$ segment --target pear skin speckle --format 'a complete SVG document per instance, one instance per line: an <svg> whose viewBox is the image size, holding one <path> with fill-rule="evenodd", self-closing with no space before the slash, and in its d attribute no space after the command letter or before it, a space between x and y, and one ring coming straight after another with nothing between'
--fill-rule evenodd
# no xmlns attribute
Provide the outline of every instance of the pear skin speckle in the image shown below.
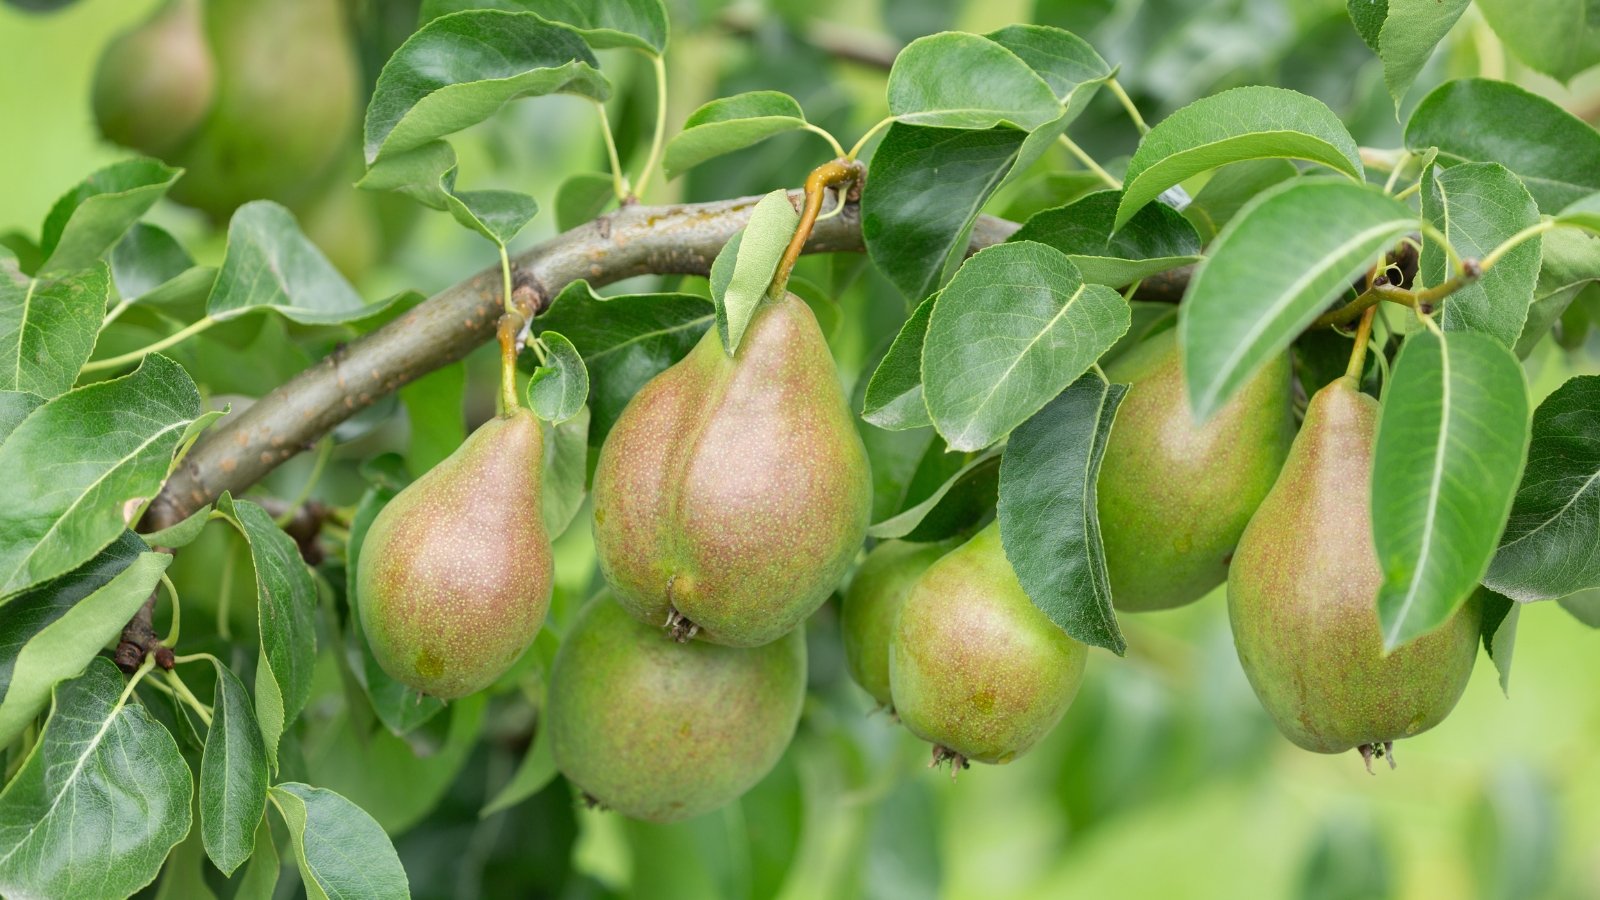
<svg viewBox="0 0 1600 900"><path fill-rule="evenodd" d="M956 546L956 541L923 544L887 540L875 547L855 573L843 597L840 625L847 665L854 680L885 708L892 705L889 677L888 649L899 611L912 587L926 569Z"/></svg>

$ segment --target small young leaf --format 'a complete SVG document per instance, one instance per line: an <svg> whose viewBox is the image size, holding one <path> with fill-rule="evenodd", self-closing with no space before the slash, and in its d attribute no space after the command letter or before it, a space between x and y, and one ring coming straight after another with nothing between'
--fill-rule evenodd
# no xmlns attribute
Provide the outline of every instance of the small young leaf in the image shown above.
<svg viewBox="0 0 1600 900"><path fill-rule="evenodd" d="M457 191L458 164L454 149L447 141L435 140L405 152L389 154L372 164L357 186L369 190L388 190L401 193L431 208L448 212L457 223L497 244L506 244L537 214L538 204L532 197L518 192L499 190Z"/></svg>
<svg viewBox="0 0 1600 900"><path fill-rule="evenodd" d="M889 76L887 92L890 112L902 123L935 127L984 130L1003 124L1031 131L1061 114L1060 102L1049 84L1018 56L987 37L958 32L944 32L914 40L897 55Z"/></svg>
<svg viewBox="0 0 1600 900"><path fill-rule="evenodd" d="M922 371L926 403L937 431L957 450L976 450L989 446L1030 417L1086 371L1130 326L1129 307L1115 291L1102 285L1087 285L1072 262L1061 252L1035 242L1006 243L978 252L962 266L933 307L925 340Z"/></svg>
<svg viewBox="0 0 1600 900"><path fill-rule="evenodd" d="M1116 621L1100 535L1095 483L1116 410L1128 388L1124 385L1108 384L1099 374L1087 372L1014 432L1000 467L998 511L1002 541L1008 559L1029 597L1049 618L1075 639L1122 654L1126 645Z"/></svg>
<svg viewBox="0 0 1600 900"><path fill-rule="evenodd" d="M129 376L80 387L44 404L22 421L0 446L0 471L27 472L29 477L0 481L0 597L68 572L106 547L126 529L124 505L153 497L164 480L173 455L189 425L201 414L198 388L179 365L153 353Z"/></svg>
<svg viewBox="0 0 1600 900"><path fill-rule="evenodd" d="M1149 276L1198 261L1202 246L1198 234L1181 213L1162 203L1146 205L1119 230L1112 229L1121 192L1100 190L1064 206L1036 213L1008 240L1041 242L1067 254L1088 283L1122 287Z"/></svg>
<svg viewBox="0 0 1600 900"><path fill-rule="evenodd" d="M1488 568L1510 510L1527 451L1529 427L1528 391L1520 364L1504 345L1474 332L1450 332L1442 339L1426 329L1409 337L1396 360L1379 419L1371 491L1374 546L1385 577L1376 601L1385 646L1392 650L1444 623L1475 589Z"/></svg>
<svg viewBox="0 0 1600 900"><path fill-rule="evenodd" d="M8 264L0 262L0 390L28 392L49 400L69 390L94 348L106 308L110 287L109 270L104 263L92 262L91 267L50 279L27 279Z"/></svg>
<svg viewBox="0 0 1600 900"><path fill-rule="evenodd" d="M1600 62L1600 18L1593 3L1564 0L1478 0L1477 7L1494 31L1497 38L1525 65L1564 82Z"/></svg>
<svg viewBox="0 0 1600 900"><path fill-rule="evenodd" d="M924 399L921 368L923 347L933 307L939 295L935 293L919 304L902 327L868 382L861 415L869 423L888 430L902 430L930 425L931 421Z"/></svg>
<svg viewBox="0 0 1600 900"><path fill-rule="evenodd" d="M380 311L387 303L367 304L315 245L304 236L290 211L271 201L259 200L242 205L230 220L226 255L207 302L207 314L216 319L226 319L266 306L289 319L304 324L331 324L362 318Z"/></svg>
<svg viewBox="0 0 1600 900"><path fill-rule="evenodd" d="M375 820L355 804L333 791L293 782L273 786L270 794L288 829L303 882L312 898L360 897L369 900L410 897L407 876L387 835Z"/></svg>
<svg viewBox="0 0 1600 900"><path fill-rule="evenodd" d="M149 208L166 193L184 171L147 158L137 158L118 162L96 171L56 202L43 223L41 249L47 258L38 271L43 274L93 267Z"/></svg>
<svg viewBox="0 0 1600 900"><path fill-rule="evenodd" d="M997 493L1001 447L994 447L987 450L973 458L952 475L927 497L893 517L869 526L867 535L881 539L900 539L918 542L938 541L952 536L972 525L992 507Z"/></svg>
<svg viewBox="0 0 1600 900"><path fill-rule="evenodd" d="M779 189L764 196L752 211L748 225L731 239L714 262L710 277L711 291L715 305L717 326L724 348L730 356L734 355L757 306L765 297L782 256L798 225L799 217L791 205L786 191Z"/></svg>
<svg viewBox="0 0 1600 900"><path fill-rule="evenodd" d="M670 179L710 159L754 145L771 136L804 128L807 123L801 105L789 95L776 91L753 91L711 101L693 112L685 122L682 131L667 143L663 160L664 170Z"/></svg>
<svg viewBox="0 0 1600 900"><path fill-rule="evenodd" d="M1520 230L1539 221L1538 208L1520 180L1503 166L1493 163L1467 163L1443 170L1432 164L1422 172L1422 213L1442 233L1461 258L1481 258ZM1509 347L1517 342L1532 302L1540 268L1540 241L1537 237L1518 245L1480 278L1447 296L1440 321L1444 330L1472 330L1490 335ZM1424 235L1419 274L1422 285L1439 285L1450 277L1448 256L1441 243Z"/></svg>
<svg viewBox="0 0 1600 900"><path fill-rule="evenodd" d="M218 661L215 666L217 678L212 718L201 759L199 805L202 836L206 853L219 870L229 876L253 854L258 826L263 818L267 801L268 779L266 750L260 728L242 682Z"/></svg>
<svg viewBox="0 0 1600 900"><path fill-rule="evenodd" d="M1219 408L1268 360L1278 355L1379 256L1418 225L1415 213L1375 187L1327 179L1294 180L1269 191L1247 205L1224 229L1193 276L1178 312L1186 388L1195 419L1205 421Z"/></svg>
<svg viewBox="0 0 1600 900"><path fill-rule="evenodd" d="M1484 583L1509 598L1525 602L1557 598L1600 587L1600 375L1572 377L1542 402L1534 414L1527 463L1507 525Z"/></svg>
<svg viewBox="0 0 1600 900"><path fill-rule="evenodd" d="M466 9L484 9L527 10L551 21L566 24L583 36L593 49L624 47L641 50L658 56L665 52L669 34L668 16L660 0L584 0L580 3L569 0L423 0L420 21L426 23L440 16Z"/></svg>
<svg viewBox="0 0 1600 900"><path fill-rule="evenodd" d="M1405 146L1417 154L1437 146L1441 165L1469 162L1498 162L1520 177L1542 212L1550 213L1600 189L1600 133L1554 103L1507 82L1474 78L1446 82L1427 95L1413 112L1405 127Z"/></svg>
<svg viewBox="0 0 1600 900"><path fill-rule="evenodd" d="M1241 87L1198 100L1174 112L1145 135L1129 162L1114 227L1121 228L1144 205L1191 176L1230 163L1253 159L1276 158L1302 159L1321 164L1359 180L1364 176L1357 146L1337 116L1319 100L1291 90L1265 86Z"/></svg>
<svg viewBox="0 0 1600 900"><path fill-rule="evenodd" d="M1483 603L1481 631L1481 638L1484 649L1493 662L1499 674L1499 681L1503 692L1509 694L1509 680L1517 627L1521 605L1487 588L1480 588L1478 592L1479 602Z"/></svg>
<svg viewBox="0 0 1600 900"><path fill-rule="evenodd" d="M580 172L568 177L557 189L554 212L557 230L564 232L580 226L598 217L615 199L614 183L611 175L597 172Z"/></svg>
<svg viewBox="0 0 1600 900"><path fill-rule="evenodd" d="M139 703L123 700L124 678L109 659L94 658L83 675L56 688L54 710L34 750L0 796L0 894L10 897L125 897L153 882L170 850L181 841L191 828L192 775L172 737Z"/></svg>
<svg viewBox="0 0 1600 900"><path fill-rule="evenodd" d="M527 403L541 419L559 425L576 415L586 404L589 390L589 375L583 360L572 342L559 332L547 329L541 332L538 339L544 344L547 354L547 364L536 368L529 380L527 391Z"/></svg>
<svg viewBox="0 0 1600 900"><path fill-rule="evenodd" d="M1469 0L1387 0L1387 10L1376 48L1383 65L1385 81L1397 112L1402 100L1438 44L1451 29L1469 4Z"/></svg>

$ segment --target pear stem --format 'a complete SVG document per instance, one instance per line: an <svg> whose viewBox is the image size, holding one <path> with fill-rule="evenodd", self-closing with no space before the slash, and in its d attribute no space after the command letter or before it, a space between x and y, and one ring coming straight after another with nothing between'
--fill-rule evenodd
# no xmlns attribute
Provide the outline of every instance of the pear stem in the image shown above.
<svg viewBox="0 0 1600 900"><path fill-rule="evenodd" d="M807 177L804 187L804 205L798 225L780 261L768 292L770 296L781 296L786 286L795 264L811 234L819 215L827 188L858 181L862 173L861 163L846 159L836 159L815 168Z"/></svg>
<svg viewBox="0 0 1600 900"><path fill-rule="evenodd" d="M1354 345L1347 368L1346 376L1359 383L1364 370L1365 359L1374 317L1378 309L1375 304L1367 307L1361 316L1355 336Z"/></svg>
<svg viewBox="0 0 1600 900"><path fill-rule="evenodd" d="M504 313L499 321L497 333L501 349L501 416L509 416L519 405L516 392L515 374L518 336L525 319L513 299L511 271L509 257L504 242L499 242L497 246L500 254Z"/></svg>

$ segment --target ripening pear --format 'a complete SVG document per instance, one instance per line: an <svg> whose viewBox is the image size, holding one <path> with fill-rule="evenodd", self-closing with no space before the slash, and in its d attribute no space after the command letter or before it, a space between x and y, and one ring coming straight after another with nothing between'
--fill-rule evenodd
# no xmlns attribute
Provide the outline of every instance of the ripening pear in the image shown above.
<svg viewBox="0 0 1600 900"><path fill-rule="evenodd" d="M1132 385L1116 414L1096 485L1099 519L1113 602L1122 611L1167 609L1193 602L1224 582L1237 542L1251 516L1273 485L1295 433L1291 401L1291 370L1287 354L1277 355L1204 425L1196 424L1190 414L1175 330L1154 335L1110 364L1107 377Z"/></svg>
<svg viewBox="0 0 1600 900"><path fill-rule="evenodd" d="M888 649L899 611L911 588L926 569L956 546L952 541L923 544L886 540L871 551L855 573L843 598L840 626L847 665L854 680L885 708L892 706L889 675Z"/></svg>
<svg viewBox="0 0 1600 900"><path fill-rule="evenodd" d="M1481 610L1471 600L1441 627L1385 656L1375 602L1382 575L1373 547L1369 495L1378 405L1346 376L1326 386L1313 397L1282 473L1241 537L1228 581L1229 616L1241 664L1259 698L1285 736L1305 749L1332 754L1358 747L1368 757L1391 741L1417 734L1443 721L1465 689L1477 652Z"/></svg>
<svg viewBox="0 0 1600 900"><path fill-rule="evenodd" d="M969 760L1004 764L1023 754L1055 726L1074 699L1081 683L1087 649L1046 617L1027 597L1004 554L997 522L929 567L912 587L901 608L888 652L892 699L898 717L915 735L935 744L935 761L952 757L957 769Z"/></svg>
<svg viewBox="0 0 1600 900"><path fill-rule="evenodd" d="M714 328L678 363L656 376L633 398L606 439L593 477L594 535L599 564L619 603L641 621L728 646L747 647L769 643L799 626L835 589L862 544L872 502L869 465L824 338L809 307L792 294L758 307L734 356L728 356Z"/></svg>
<svg viewBox="0 0 1600 900"><path fill-rule="evenodd" d="M657 627L640 623L604 593L590 602L563 641L551 670L544 724L549 730L555 766L594 802L633 818L664 823L693 817L725 805L749 790L775 766L795 733L804 700L807 664L805 642L800 628L762 647L734 648L699 642L679 645Z"/></svg>
<svg viewBox="0 0 1600 900"><path fill-rule="evenodd" d="M538 419L525 408L485 422L451 455L395 496L375 518L359 551L357 575L358 611L372 654L391 677L427 695L449 700L477 692L506 671L532 643L547 613L552 587L551 547L541 509L542 435Z"/></svg>
<svg viewBox="0 0 1600 900"><path fill-rule="evenodd" d="M169 158L199 126L210 107L216 90L216 68L204 35L201 0L169 0L147 20L113 39L103 52L94 75L92 105L101 133L109 140L153 156Z"/></svg>

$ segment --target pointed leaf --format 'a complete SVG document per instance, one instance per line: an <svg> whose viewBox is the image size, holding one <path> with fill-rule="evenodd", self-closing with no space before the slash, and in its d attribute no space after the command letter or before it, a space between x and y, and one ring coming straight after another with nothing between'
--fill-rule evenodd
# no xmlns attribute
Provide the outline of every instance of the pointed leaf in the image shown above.
<svg viewBox="0 0 1600 900"><path fill-rule="evenodd" d="M1509 695L1509 681L1517 627L1521 606L1508 598L1486 588L1480 588L1478 595L1483 606L1481 629L1481 639L1485 652L1489 655L1499 674L1499 681L1503 692Z"/></svg>
<svg viewBox="0 0 1600 900"><path fill-rule="evenodd" d="M1377 52L1383 63L1385 81L1397 111L1403 97L1425 65L1437 45L1451 29L1469 4L1470 0L1387 0L1387 13L1378 39Z"/></svg>
<svg viewBox="0 0 1600 900"><path fill-rule="evenodd" d="M726 353L733 356L758 305L766 296L781 258L798 225L799 217L791 205L786 191L780 189L767 194L756 205L746 226L731 239L714 262L710 276L711 292L716 308L718 330Z"/></svg>
<svg viewBox="0 0 1600 900"><path fill-rule="evenodd" d="M235 212L229 224L227 253L207 301L207 314L216 319L231 318L257 308L267 307L294 321L306 324L330 324L362 318L381 310L387 303L367 304L315 245L301 232L291 212L272 201L260 200L245 204Z"/></svg>
<svg viewBox="0 0 1600 900"><path fill-rule="evenodd" d="M1264 86L1236 88L1198 100L1174 112L1145 135L1129 163L1114 227L1120 228L1144 205L1191 176L1226 164L1253 159L1278 158L1301 159L1327 166L1359 181L1364 176L1357 146L1337 116L1323 102L1288 89Z"/></svg>
<svg viewBox="0 0 1600 900"><path fill-rule="evenodd" d="M1370 49L1377 53L1379 47L1379 41L1383 25L1388 13L1388 0L1347 0L1347 11L1357 31Z"/></svg>
<svg viewBox="0 0 1600 900"><path fill-rule="evenodd" d="M959 32L945 32L916 39L897 55L889 76L887 92L890 112L902 123L945 128L988 129L1004 124L1031 131L1060 115L1060 103L1054 91L1025 61L987 37ZM962 77L951 77L952 72L960 72Z"/></svg>
<svg viewBox="0 0 1600 900"><path fill-rule="evenodd" d="M1397 358L1379 419L1371 489L1374 546L1385 577L1376 601L1385 646L1394 649L1444 623L1470 595L1485 574L1510 511L1527 451L1529 428L1528 391L1520 364L1507 348L1486 336L1470 332L1450 332L1442 338L1424 330L1409 337Z"/></svg>
<svg viewBox="0 0 1600 900"><path fill-rule="evenodd" d="M1186 388L1191 408L1197 420L1206 421L1269 359L1277 356L1395 242L1418 226L1415 213L1374 187L1335 180L1294 180L1259 196L1235 217L1212 244L1208 257L1195 271L1178 312Z"/></svg>
<svg viewBox="0 0 1600 900"><path fill-rule="evenodd" d="M902 430L930 425L931 421L924 399L921 368L923 347L933 307L939 295L935 293L919 304L898 333L867 385L862 412L863 420L887 430Z"/></svg>
<svg viewBox="0 0 1600 900"><path fill-rule="evenodd" d="M1442 170L1430 164L1422 175L1422 208L1424 216L1441 231L1461 258L1483 258L1506 239L1540 220L1538 208L1519 179L1503 166L1493 163L1469 163ZM1516 246L1480 278L1449 295L1444 305L1440 323L1445 330L1470 330L1488 334L1509 347L1514 346L1526 320L1538 280L1541 256L1539 237ZM1419 275L1424 285L1439 285L1450 277L1448 256L1440 242L1424 236Z"/></svg>
<svg viewBox="0 0 1600 900"><path fill-rule="evenodd" d="M1119 230L1112 228L1121 194L1116 191L1097 191L1063 206L1036 213L1008 240L1041 242L1067 254L1088 283L1122 287L1144 278L1200 260L1201 244L1198 234L1182 214L1163 203L1149 204L1141 209Z"/></svg>
<svg viewBox="0 0 1600 900"><path fill-rule="evenodd" d="M333 791L292 782L271 787L271 796L287 826L301 875L310 897L317 899L358 897L369 900L410 897L406 874L387 835L374 819L356 805Z"/></svg>
<svg viewBox="0 0 1600 900"><path fill-rule="evenodd" d="M997 492L1001 447L987 450L973 458L947 479L927 497L896 515L868 527L867 535L879 539L901 539L918 542L938 541L952 536L973 524L992 507Z"/></svg>
<svg viewBox="0 0 1600 900"><path fill-rule="evenodd" d="M169 852L191 829L192 776L171 735L140 705L124 698L124 679L109 660L97 657L82 676L56 688L53 712L35 748L0 797L0 894L10 897L124 897L152 882Z"/></svg>
<svg viewBox="0 0 1600 900"><path fill-rule="evenodd" d="M93 350L106 310L110 287L109 271L105 263L93 262L91 267L52 279L26 279L7 264L0 264L0 389L27 392L49 399L68 391Z"/></svg>
<svg viewBox="0 0 1600 900"><path fill-rule="evenodd" d="M682 131L667 143L663 160L665 173L671 178L710 159L751 146L771 136L805 128L807 124L801 105L789 95L776 91L752 91L710 101L691 114L685 122Z"/></svg>
<svg viewBox="0 0 1600 900"><path fill-rule="evenodd" d="M553 424L561 424L576 415L586 404L589 388L589 376L583 360L572 342L558 332L545 329L538 338L546 346L547 364L536 368L529 380L527 391L528 404L540 418Z"/></svg>
<svg viewBox="0 0 1600 900"><path fill-rule="evenodd" d="M216 661L217 679L212 718L201 760L199 806L204 847L212 862L226 875L230 875L254 853L257 830L265 812L268 784L267 757L261 731L243 684L230 670Z"/></svg>
<svg viewBox="0 0 1600 900"><path fill-rule="evenodd" d="M183 169L173 168L153 159L137 158L112 164L95 172L57 201L43 224L41 250L48 256L38 272L46 274L92 267L113 247L128 229L162 197L182 173Z"/></svg>
<svg viewBox="0 0 1600 900"><path fill-rule="evenodd" d="M1049 618L1075 639L1123 654L1126 646L1113 610L1098 517L1095 483L1116 410L1127 390L1126 385L1109 384L1095 372L1086 373L1015 431L1007 446L1000 469L998 516L1005 553L1029 597Z"/></svg>

